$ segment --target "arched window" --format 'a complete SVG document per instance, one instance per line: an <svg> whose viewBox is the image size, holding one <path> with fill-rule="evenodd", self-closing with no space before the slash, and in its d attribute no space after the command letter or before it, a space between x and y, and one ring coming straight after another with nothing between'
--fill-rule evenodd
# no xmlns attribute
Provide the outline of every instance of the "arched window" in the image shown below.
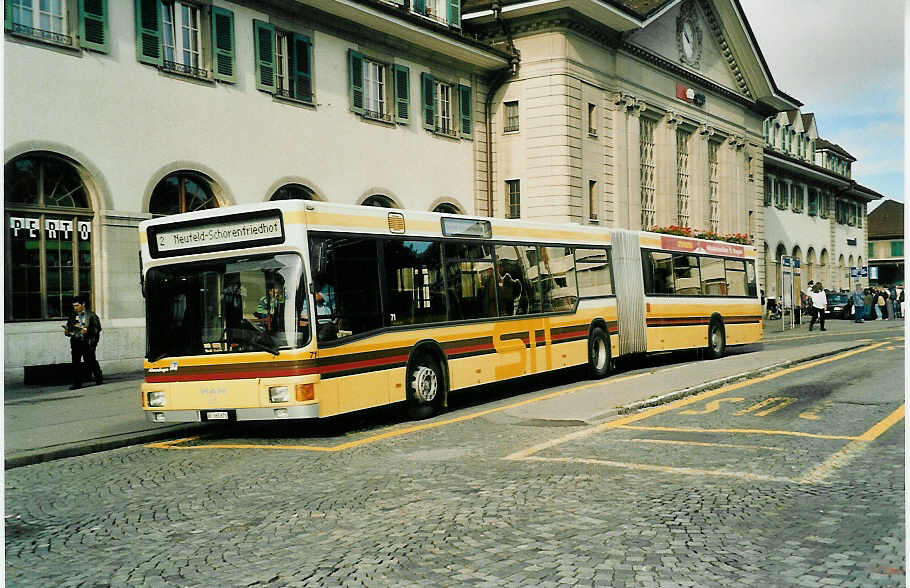
<svg viewBox="0 0 910 588"><path fill-rule="evenodd" d="M456 205L449 203L444 202L436 206L433 210L433 212L447 214L462 214Z"/></svg>
<svg viewBox="0 0 910 588"><path fill-rule="evenodd" d="M286 184L276 190L270 199L271 201L290 200L315 200L315 194L311 189L306 186L298 184Z"/></svg>
<svg viewBox="0 0 910 588"><path fill-rule="evenodd" d="M398 208L395 204L389 197L382 195L371 195L363 201L362 206L369 206L387 208Z"/></svg>
<svg viewBox="0 0 910 588"><path fill-rule="evenodd" d="M7 230L6 243L6 320L27 320L58 319L67 315L71 309L72 298L77 294L92 300L92 222L93 214L86 189L76 168L65 159L46 153L31 153L19 157L5 165L5 198L4 202Z"/></svg>
<svg viewBox="0 0 910 588"><path fill-rule="evenodd" d="M208 180L195 173L182 171L170 174L158 183L152 194L149 206L149 212L156 216L162 216L213 208L218 207Z"/></svg>

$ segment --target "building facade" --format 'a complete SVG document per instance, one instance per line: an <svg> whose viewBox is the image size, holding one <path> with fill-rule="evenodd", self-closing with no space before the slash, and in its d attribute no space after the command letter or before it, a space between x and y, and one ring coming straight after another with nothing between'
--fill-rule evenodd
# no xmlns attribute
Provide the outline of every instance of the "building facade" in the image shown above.
<svg viewBox="0 0 910 588"><path fill-rule="evenodd" d="M885 200L868 215L868 264L870 268L876 268L872 274L875 278L870 277L871 282L884 285L895 285L904 283L905 270L904 263L904 204L893 200Z"/></svg>
<svg viewBox="0 0 910 588"><path fill-rule="evenodd" d="M681 225L700 232L754 236L764 233L762 120L780 111L794 109L801 104L777 89L737 1L725 0L625 2L504 1L467 0L464 4L463 26L491 44L520 55L519 72L491 90L493 101L491 128L493 152L489 158L492 190L487 207L496 215L634 229Z"/></svg>
<svg viewBox="0 0 910 588"><path fill-rule="evenodd" d="M765 274L763 282L767 297L777 298L780 282L782 255L800 259L801 275L796 281L797 287L810 280L822 282L826 288L837 290L851 288L850 268L866 266L866 207L868 202L880 198L879 194L860 185L851 178L851 168L856 159L841 147L819 137L815 116L797 109L780 113L764 120L764 230Z"/></svg>
<svg viewBox="0 0 910 588"><path fill-rule="evenodd" d="M462 33L458 3L429 0L417 3L279 0L272 2L171 1L151 0L47 3L37 0L5 3L5 258L5 378L21 382L28 370L69 362L69 348L60 328L75 293L87 296L104 323L98 357L106 372L140 369L145 348L144 305L139 282L137 223L150 216L282 198L312 198L336 202L475 213L475 163L478 151L475 112L485 104L485 84L494 72L510 68L509 56Z"/></svg>

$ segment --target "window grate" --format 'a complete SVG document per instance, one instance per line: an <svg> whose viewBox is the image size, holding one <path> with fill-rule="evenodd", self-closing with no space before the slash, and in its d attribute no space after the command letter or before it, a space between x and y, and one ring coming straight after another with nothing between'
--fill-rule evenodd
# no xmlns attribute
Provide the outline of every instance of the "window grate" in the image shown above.
<svg viewBox="0 0 910 588"><path fill-rule="evenodd" d="M656 225L655 182L655 162L654 158L655 146L654 137L655 121L640 117L640 151L641 221L642 230L648 230Z"/></svg>
<svg viewBox="0 0 910 588"><path fill-rule="evenodd" d="M691 133L678 128L676 137L677 147L677 223L682 226L688 226L689 220L689 161L688 144Z"/></svg>
<svg viewBox="0 0 910 588"><path fill-rule="evenodd" d="M13 23L12 28L12 32L29 36L41 40L69 46L73 46L73 37L50 31L30 27L17 23Z"/></svg>
<svg viewBox="0 0 910 588"><path fill-rule="evenodd" d="M209 71L205 69L192 66L172 61L162 61L162 69L170 72L177 73L203 79L209 79Z"/></svg>
<svg viewBox="0 0 910 588"><path fill-rule="evenodd" d="M363 114L363 118L385 122L392 122L392 115L364 109Z"/></svg>
<svg viewBox="0 0 910 588"><path fill-rule="evenodd" d="M707 221L711 231L715 233L719 232L719 196L718 155L719 143L715 142L710 142L708 151L709 173L709 198L708 207L709 213Z"/></svg>

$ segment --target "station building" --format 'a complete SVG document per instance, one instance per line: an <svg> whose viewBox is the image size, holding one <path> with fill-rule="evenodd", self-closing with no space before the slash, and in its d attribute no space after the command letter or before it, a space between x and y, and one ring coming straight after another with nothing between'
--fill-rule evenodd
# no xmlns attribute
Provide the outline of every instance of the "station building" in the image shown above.
<svg viewBox="0 0 910 588"><path fill-rule="evenodd" d="M875 268L875 279L869 278L872 283L891 286L904 283L905 270L904 255L904 203L889 199L883 202L868 214L868 264L870 268Z"/></svg>
<svg viewBox="0 0 910 588"><path fill-rule="evenodd" d="M76 292L87 296L105 325L98 357L107 373L140 368L145 346L144 307L139 280L137 223L153 216L238 204L293 198L639 229L680 225L718 234L744 233L760 248L765 241L765 120L802 105L776 87L738 0L308 0L149 0L46 3L38 0L5 3L5 321L5 376L9 381L33 380L70 359L61 326Z"/></svg>
<svg viewBox="0 0 910 588"><path fill-rule="evenodd" d="M810 280L819 281L829 290L851 289L850 268L867 265L867 224L865 220L867 204L883 196L859 184L852 177L852 164L857 160L843 148L820 137L815 116L796 109L780 113L764 121L764 249L766 271L763 282L767 297L777 298L780 283L782 255L800 259L801 273L795 281L797 289Z"/></svg>

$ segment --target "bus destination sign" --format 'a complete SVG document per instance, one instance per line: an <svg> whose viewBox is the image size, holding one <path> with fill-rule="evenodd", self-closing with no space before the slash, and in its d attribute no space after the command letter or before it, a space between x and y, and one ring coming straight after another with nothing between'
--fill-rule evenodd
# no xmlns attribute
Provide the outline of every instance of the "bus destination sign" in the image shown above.
<svg viewBox="0 0 910 588"><path fill-rule="evenodd" d="M257 218L231 219L209 224L162 228L154 233L154 241L158 255L171 255L200 250L234 249L242 247L281 242L283 238L283 227L279 216L261 217Z"/></svg>
<svg viewBox="0 0 910 588"><path fill-rule="evenodd" d="M740 257L745 257L745 248L741 245L698 239L671 237L661 235L661 248L670 250L714 255Z"/></svg>

